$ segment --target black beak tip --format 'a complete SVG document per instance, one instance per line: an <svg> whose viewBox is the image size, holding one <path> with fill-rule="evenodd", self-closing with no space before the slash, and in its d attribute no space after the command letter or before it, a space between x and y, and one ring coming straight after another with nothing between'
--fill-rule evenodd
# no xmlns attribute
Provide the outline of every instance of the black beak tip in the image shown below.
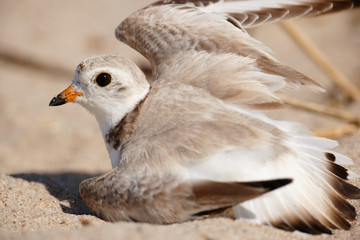
<svg viewBox="0 0 360 240"><path fill-rule="evenodd" d="M55 97L50 101L49 106L57 106L62 105L66 103L66 99L62 98L60 94L59 95Z"/></svg>

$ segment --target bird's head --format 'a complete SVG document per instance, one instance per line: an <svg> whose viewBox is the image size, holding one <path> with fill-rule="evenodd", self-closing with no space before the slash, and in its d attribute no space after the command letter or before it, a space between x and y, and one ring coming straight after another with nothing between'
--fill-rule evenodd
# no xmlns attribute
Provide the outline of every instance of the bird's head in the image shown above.
<svg viewBox="0 0 360 240"><path fill-rule="evenodd" d="M137 67L135 63L124 58L114 55L107 55L103 56L93 56L82 61L77 67L72 84L66 89L51 100L49 106L56 106L71 102L79 103L96 117L103 131L106 131L118 123L126 113L132 111L141 100L145 97L149 90L149 84L141 70Z"/></svg>

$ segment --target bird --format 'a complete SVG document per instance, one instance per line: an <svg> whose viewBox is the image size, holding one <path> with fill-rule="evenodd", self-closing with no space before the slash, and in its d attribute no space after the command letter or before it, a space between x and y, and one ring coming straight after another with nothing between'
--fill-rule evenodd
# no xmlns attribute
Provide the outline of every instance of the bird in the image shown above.
<svg viewBox="0 0 360 240"><path fill-rule="evenodd" d="M79 188L80 195L87 206L98 216L107 221L129 221L168 224L212 217L221 216L273 226L288 231L299 231L314 234L330 234L336 229L348 230L356 216L356 210L347 199L360 199L360 189L347 180L359 176L343 166L352 164L352 159L331 149L339 144L333 140L314 136L300 123L270 119L265 112L283 107L283 101L276 93L292 89L298 89L302 86L322 91L321 85L312 79L278 61L266 46L249 35L245 29L265 24L305 16L314 16L359 7L360 1L342 0L331 1L325 0L161 0L135 12L121 22L115 31L116 38L139 52L149 60L152 68L152 82L148 81L144 74L134 62L118 55L97 55L85 59L77 67L71 85L51 100L50 107L72 102L79 104L95 116L100 128L113 169L103 175L81 181Z"/></svg>

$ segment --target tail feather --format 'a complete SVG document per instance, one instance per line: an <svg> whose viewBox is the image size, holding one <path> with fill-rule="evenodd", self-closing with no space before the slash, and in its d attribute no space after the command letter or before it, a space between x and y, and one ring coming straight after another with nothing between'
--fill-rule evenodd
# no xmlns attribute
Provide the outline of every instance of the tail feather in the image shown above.
<svg viewBox="0 0 360 240"><path fill-rule="evenodd" d="M351 221L355 220L356 215L356 211L354 207L345 200L339 196L334 194L330 199L332 203L338 211L338 213L342 215L342 217L343 217L348 220Z"/></svg>
<svg viewBox="0 0 360 240"><path fill-rule="evenodd" d="M314 234L329 233L335 229L343 229L348 230L351 226L350 221L354 220L356 216L356 209L345 199L360 199L360 189L346 181L349 177L349 171L344 167L338 164L339 158L341 163L351 163L352 161L346 157L333 151L329 151L329 146L333 147L337 145L336 142L325 139L313 137L305 138L300 137L296 143L292 142L292 146L295 152L306 152L293 158L287 159L282 162L282 168L285 169L284 165L288 164L289 175L294 177L294 183L287 188L277 190L268 194L241 204L241 207L254 214L256 218L250 219L242 215L241 209L235 209L236 218L246 218L251 221L262 223L267 223L276 227L291 231L297 230Z"/></svg>

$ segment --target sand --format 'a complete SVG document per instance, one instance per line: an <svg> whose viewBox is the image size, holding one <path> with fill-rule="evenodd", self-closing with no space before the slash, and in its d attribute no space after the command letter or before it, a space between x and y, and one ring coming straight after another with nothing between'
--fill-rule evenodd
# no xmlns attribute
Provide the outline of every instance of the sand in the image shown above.
<svg viewBox="0 0 360 240"><path fill-rule="evenodd" d="M114 36L114 28L129 14L152 1L84 1L64 1L60 3L42 0L34 1L28 0L20 1L2 0L0 4L0 124L0 239L182 239L350 239L360 239L360 220L355 220L350 231L335 231L333 235L314 236L297 232L291 233L263 225L258 225L222 218L211 219L168 225L155 225L140 223L106 223L92 214L84 204L78 194L78 185L81 180L103 173L112 169L95 119L81 107L73 104L55 108L47 107L51 98L70 84L75 66L84 58L96 54L117 53L128 57L145 66L146 61L137 53L116 40ZM359 86L360 77L360 10L312 19L296 22L315 41L331 60L338 67ZM332 99L343 102L344 94L290 40L279 25L273 25L251 30L252 34L269 45L281 60L321 82L329 92L325 94L302 91L295 95L308 99L330 104ZM288 108L271 114L277 118L300 121L312 129L335 126L344 122L316 114ZM353 158L355 164L349 168L355 172L360 173L360 132L337 139L341 145L337 150ZM360 113L360 103L341 104L343 108ZM360 201L352 201L359 214L360 212ZM355 185L360 186L360 180L352 180Z"/></svg>

